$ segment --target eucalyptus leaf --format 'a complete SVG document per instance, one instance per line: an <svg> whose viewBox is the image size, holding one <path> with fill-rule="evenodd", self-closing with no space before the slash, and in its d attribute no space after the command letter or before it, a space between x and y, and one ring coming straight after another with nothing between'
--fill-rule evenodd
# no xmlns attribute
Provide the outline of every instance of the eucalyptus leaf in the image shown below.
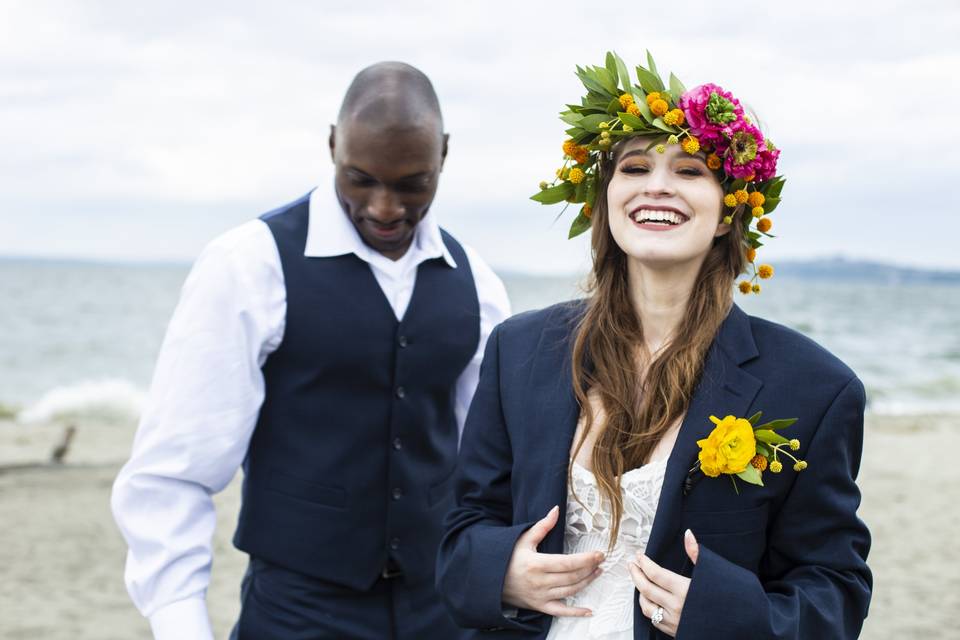
<svg viewBox="0 0 960 640"><path fill-rule="evenodd" d="M682 82L671 72L669 79L670 86L671 92L674 96L676 102L678 102L685 92L686 94L686 89Z"/></svg>
<svg viewBox="0 0 960 640"><path fill-rule="evenodd" d="M611 115L616 115L620 111L622 107L620 103L619 99L613 98L609 103L606 112Z"/></svg>
<svg viewBox="0 0 960 640"><path fill-rule="evenodd" d="M758 453L768 458L773 455L773 450L768 447L767 445L761 442L756 442L757 453Z"/></svg>
<svg viewBox="0 0 960 640"><path fill-rule="evenodd" d="M577 75L586 88L590 91L593 91L602 95L606 93L602 83L596 77L596 75L589 70L581 69L578 67Z"/></svg>
<svg viewBox="0 0 960 640"><path fill-rule="evenodd" d="M594 70L598 79L606 93L614 97L618 94L616 78L616 73L611 73L608 69L601 67L595 67Z"/></svg>
<svg viewBox="0 0 960 640"><path fill-rule="evenodd" d="M573 201L579 203L583 203L587 200L585 199L588 180L584 179L580 183L576 185L573 197Z"/></svg>
<svg viewBox="0 0 960 640"><path fill-rule="evenodd" d="M661 92L664 88L662 82L655 74L640 66L636 66L636 71L640 85L647 94L655 92Z"/></svg>
<svg viewBox="0 0 960 640"><path fill-rule="evenodd" d="M619 84L628 92L630 91L631 81L627 68L623 60L614 52L615 60L619 78Z"/></svg>
<svg viewBox="0 0 960 640"><path fill-rule="evenodd" d="M617 115L622 123L631 127L636 131L641 131L647 128L647 123L632 114L624 112L618 112Z"/></svg>
<svg viewBox="0 0 960 640"><path fill-rule="evenodd" d="M769 444L788 444L789 440L774 431L766 429L760 429L755 431L755 436L757 440Z"/></svg>
<svg viewBox="0 0 960 640"><path fill-rule="evenodd" d="M615 78L618 78L618 71L615 57L613 52L607 52L605 59L605 67L610 74Z"/></svg>
<svg viewBox="0 0 960 640"><path fill-rule="evenodd" d="M786 428L798 421L795 417L791 419L781 419L768 422L758 426L757 429L767 429L775 431L777 430Z"/></svg>
<svg viewBox="0 0 960 640"><path fill-rule="evenodd" d="M650 72L659 78L659 73L656 64L652 55L647 49L646 54L648 65ZM662 89L662 82L661 87Z"/></svg>
<svg viewBox="0 0 960 640"><path fill-rule="evenodd" d="M767 198L764 203L763 207L766 213L768 214L772 212L777 208L781 201L781 199L777 197L772 198Z"/></svg>
<svg viewBox="0 0 960 640"><path fill-rule="evenodd" d="M575 188L572 183L565 181L557 185L541 191L531 196L532 200L548 205L558 203L564 201L574 194Z"/></svg>
<svg viewBox="0 0 960 640"><path fill-rule="evenodd" d="M581 234L589 229L591 225L590 218L585 217L581 211L573 221L569 230L568 239L571 239Z"/></svg>
<svg viewBox="0 0 960 640"><path fill-rule="evenodd" d="M745 470L735 475L748 483L764 487L760 471L751 465L749 463Z"/></svg>
<svg viewBox="0 0 960 640"><path fill-rule="evenodd" d="M579 127L587 131L594 133L598 133L601 131L600 124L611 120L610 116L606 114L592 114L594 115L585 116L578 124Z"/></svg>
<svg viewBox="0 0 960 640"><path fill-rule="evenodd" d="M673 128L665 124L661 118L657 117L650 123L655 127L660 130L670 134L674 134L678 132Z"/></svg>
<svg viewBox="0 0 960 640"><path fill-rule="evenodd" d="M571 125L577 125L580 120L584 117L583 115L572 111L568 111L561 114L560 119L564 122Z"/></svg>
<svg viewBox="0 0 960 640"><path fill-rule="evenodd" d="M756 425L762 415L762 411L758 411L758 412L751 416L748 420L751 424L752 425Z"/></svg>
<svg viewBox="0 0 960 640"><path fill-rule="evenodd" d="M773 179L773 183L770 188L766 195L774 198L779 197L781 193L786 180L780 176L778 176Z"/></svg>

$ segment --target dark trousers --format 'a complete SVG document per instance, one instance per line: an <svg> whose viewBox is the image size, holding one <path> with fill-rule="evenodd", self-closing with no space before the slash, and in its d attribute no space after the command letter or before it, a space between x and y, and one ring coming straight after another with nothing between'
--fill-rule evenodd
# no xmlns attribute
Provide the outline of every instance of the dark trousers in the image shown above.
<svg viewBox="0 0 960 640"><path fill-rule="evenodd" d="M231 640L319 640L324 639L353 640L454 640L465 637L465 632L454 624L439 599L432 580L416 584L407 584L402 576L378 580L370 591L358 591L285 569L252 557L241 587L242 606L239 619L231 635Z"/></svg>

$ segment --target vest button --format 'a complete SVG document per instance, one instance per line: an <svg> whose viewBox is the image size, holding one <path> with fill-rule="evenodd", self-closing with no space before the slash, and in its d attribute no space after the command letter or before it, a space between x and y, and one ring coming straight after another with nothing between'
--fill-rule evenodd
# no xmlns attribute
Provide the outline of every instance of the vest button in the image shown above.
<svg viewBox="0 0 960 640"><path fill-rule="evenodd" d="M395 537L390 540L390 541L389 545L391 550L395 550L399 549L400 543L400 539Z"/></svg>
<svg viewBox="0 0 960 640"><path fill-rule="evenodd" d="M392 490L392 496L393 500L398 500L403 497L403 492L401 488L397 487Z"/></svg>
<svg viewBox="0 0 960 640"><path fill-rule="evenodd" d="M396 388L396 397L402 400L405 396L405 389L401 386Z"/></svg>
<svg viewBox="0 0 960 640"><path fill-rule="evenodd" d="M400 437L395 437L392 443L393 449L398 451L401 450L402 446L402 442Z"/></svg>
<svg viewBox="0 0 960 640"><path fill-rule="evenodd" d="M408 343L406 336L402 335L401 334L398 338L398 343L401 348L407 347Z"/></svg>

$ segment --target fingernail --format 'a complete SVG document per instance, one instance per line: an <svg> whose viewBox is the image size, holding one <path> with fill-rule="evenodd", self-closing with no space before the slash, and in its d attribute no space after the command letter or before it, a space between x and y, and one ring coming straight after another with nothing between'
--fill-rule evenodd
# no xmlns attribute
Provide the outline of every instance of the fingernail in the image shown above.
<svg viewBox="0 0 960 640"><path fill-rule="evenodd" d="M688 527L685 532L685 538L690 541L694 541L695 543L695 538L693 532Z"/></svg>

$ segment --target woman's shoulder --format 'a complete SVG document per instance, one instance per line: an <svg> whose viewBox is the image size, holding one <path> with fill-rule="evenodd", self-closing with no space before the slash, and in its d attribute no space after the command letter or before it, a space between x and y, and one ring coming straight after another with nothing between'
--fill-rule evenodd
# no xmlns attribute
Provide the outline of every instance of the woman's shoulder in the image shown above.
<svg viewBox="0 0 960 640"><path fill-rule="evenodd" d="M505 320L500 326L501 333L507 333L512 335L519 334L541 333L545 330L573 331L586 311L587 299L575 299L554 304L543 308L521 312Z"/></svg>
<svg viewBox="0 0 960 640"><path fill-rule="evenodd" d="M754 316L748 316L752 332L759 354L759 361L769 363L782 370L791 372L791 377L807 378L811 376L822 382L834 381L845 384L856 377L855 372L843 361L817 342L796 330L775 322Z"/></svg>

